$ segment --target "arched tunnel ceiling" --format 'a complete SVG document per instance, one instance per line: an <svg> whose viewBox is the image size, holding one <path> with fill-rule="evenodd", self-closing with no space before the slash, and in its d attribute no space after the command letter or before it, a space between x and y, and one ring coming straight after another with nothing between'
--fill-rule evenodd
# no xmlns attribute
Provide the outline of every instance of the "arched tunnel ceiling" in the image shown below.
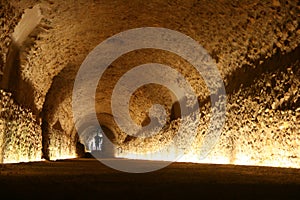
<svg viewBox="0 0 300 200"><path fill-rule="evenodd" d="M76 72L85 57L95 46L108 37L125 30L139 27L152 26L168 28L182 32L198 41L218 62L218 66L223 76L227 76L237 69L252 62L270 57L278 50L285 52L294 49L298 44L299 32L295 31L298 25L297 16L297 6L291 6L296 3L291 1L281 7L275 6L267 2L240 2L188 1L184 3L175 1L171 2L165 1L141 2L136 0L129 3L115 1L110 3L85 1L73 3L66 1L54 1L50 3L45 2L41 3L43 18L41 25L46 30L38 35L33 46L28 51L22 63L22 75L25 79L29 79L35 91L34 100L37 109L41 111L47 91L51 86L53 78L64 68L69 65L75 65L70 70ZM163 55L152 56L163 62L167 60ZM130 60L147 61L145 55ZM179 62L175 59L174 63Z"/></svg>
<svg viewBox="0 0 300 200"><path fill-rule="evenodd" d="M56 130L54 126L59 120L62 134L71 139L70 145L77 141L71 108L74 79L81 64L90 51L101 42L111 36L125 30L142 27L163 27L184 33L200 43L208 52L216 62L225 84L228 97L228 115L223 138L217 148L223 149L226 155L220 162L245 163L240 147L233 147L235 142L240 138L242 147L247 140L254 143L258 138L239 137L239 134L252 131L272 132L270 137L274 137L284 128L286 132L291 132L298 146L300 142L299 133L296 129L299 125L299 63L299 44L300 40L299 19L299 4L295 1L258 1L254 0L234 1L227 0L211 1L207 0L195 1L141 1L137 0L129 1L45 1L9 1L2 0L0 4L5 5L5 18L9 19L1 34L1 44L9 43L11 34L25 9L31 8L38 4L42 17L40 23L20 47L19 73L16 78L18 80L12 89L17 102L28 107L49 126L43 133L43 137L51 139ZM114 132L120 133L117 143L127 141L125 136L119 131L111 117L102 117L111 115L110 97L115 84L125 72L138 65L153 62L169 65L183 74L197 93L199 102L206 107L201 110L204 128L208 119L207 100L209 93L202 79L187 61L169 52L151 49L145 49L128 53L114 61L99 82L97 91L95 104L99 121ZM174 101L173 95L166 88L158 86L146 86L137 90L131 101L131 117L138 123L147 123L148 108L154 103L164 103L170 115ZM299 157L286 165L300 166L299 145L290 156ZM247 162L257 164L268 164L267 153L259 162L249 156ZM9 46L2 45L1 49L3 66L5 66ZM292 138L282 140L278 152L288 150L281 146ZM249 144L245 151L253 151L257 146ZM213 157L221 157L215 151L208 159L213 162ZM268 89L265 80L269 80L272 87ZM177 127L176 120L171 123L170 127ZM282 85L277 77L281 77L285 81ZM253 121L251 113L259 117ZM63 151L56 157L65 157ZM15 10L14 15L9 13L9 9ZM204 129L198 130L199 135L203 134ZM274 125L270 118L278 120ZM73 156L72 152L68 150L68 155ZM261 113L267 109L267 113Z"/></svg>

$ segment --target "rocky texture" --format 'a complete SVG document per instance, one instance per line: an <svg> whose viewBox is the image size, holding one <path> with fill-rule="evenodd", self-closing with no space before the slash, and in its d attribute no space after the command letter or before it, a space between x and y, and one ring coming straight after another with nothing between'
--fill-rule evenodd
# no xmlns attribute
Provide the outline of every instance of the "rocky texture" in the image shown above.
<svg viewBox="0 0 300 200"><path fill-rule="evenodd" d="M299 44L300 40L299 21L299 4L295 1L258 1L254 0L234 1L178 1L144 1L134 0L129 2L120 0L111 2L77 1L48 1L44 0L39 2L42 18L39 25L29 36L19 50L18 83L12 91L16 101L30 109L43 120L43 144L45 157L52 159L76 156L76 147L78 140L72 116L71 98L74 80L81 63L91 50L102 41L115 34L133 28L149 26L169 28L184 33L199 42L215 60L225 83L228 95L227 114L227 121L219 143L208 159L210 162L276 165L278 159L287 159L287 162L279 165L299 167L299 136L298 128L299 90ZM112 63L99 82L96 97L96 108L99 122L111 130L115 136L108 136L124 149L135 152L131 147L155 148L164 143L162 138L167 138L176 132L180 123L174 108L175 101L171 93L161 86L145 86L137 90L130 102L130 114L136 123L145 125L149 122L148 109L154 103L162 103L171 116L163 132L145 143L139 143L139 140L126 135L118 130L111 114L110 99L115 83L127 71L138 65L151 62L156 62L172 66L185 76L195 90L201 105L200 126L198 130L194 150L200 146L209 120L209 93L202 79L188 62L176 55L162 51L150 49L131 52L122 56ZM5 6L2 26L6 27L1 35L5 40L1 40L1 51L3 64L7 55L7 43L18 18L9 13L7 9L14 8L20 13L38 3L26 0L21 2L17 1L1 2ZM79 122L82 130L90 128L89 115ZM187 161L200 161L190 156ZM279 64L275 64L278 58L284 61ZM186 125L188 132L189 125L188 119ZM13 24L10 28L7 24Z"/></svg>
<svg viewBox="0 0 300 200"><path fill-rule="evenodd" d="M251 86L241 88L235 93L228 95L227 118L223 133L218 144L206 160L199 162L203 162L215 160L221 163L246 164L253 165L271 165L286 167L297 167L300 165L299 160L299 147L300 143L299 120L300 113L299 104L300 97L299 93L299 59L291 64L285 64L273 71L270 71L257 76ZM299 55L299 49L296 54ZM277 62L282 59L276 59Z"/></svg>
<svg viewBox="0 0 300 200"><path fill-rule="evenodd" d="M6 63L6 59L8 55L9 45L11 44L12 38L11 36L14 29L21 17L21 12L10 4L9 2L5 0L1 0L0 4L1 6L0 16L1 16L0 20L0 24L1 28L0 31L0 53L1 51L0 60L1 79L2 81L2 77L4 70L4 64Z"/></svg>
<svg viewBox="0 0 300 200"><path fill-rule="evenodd" d="M42 156L42 137L41 122L36 120L34 115L29 110L17 105L11 97L11 94L1 90L0 93L0 132L1 137L0 142L0 159L1 163L17 162L34 161L41 160Z"/></svg>

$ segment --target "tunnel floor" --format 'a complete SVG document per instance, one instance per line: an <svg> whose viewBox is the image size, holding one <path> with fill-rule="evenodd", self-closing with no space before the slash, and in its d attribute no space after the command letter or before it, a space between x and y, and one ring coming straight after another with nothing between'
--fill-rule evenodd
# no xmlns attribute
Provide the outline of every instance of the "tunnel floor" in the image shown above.
<svg viewBox="0 0 300 200"><path fill-rule="evenodd" d="M114 170L105 166L95 159L91 158L76 159L13 164L2 164L0 167L0 191L2 196L7 193L8 197L30 198L34 197L46 199L63 199L67 198L80 199L98 198L99 199L113 199L117 198L126 199L194 199L208 198L211 199L299 199L300 195L300 169L278 168L250 166L219 165L211 164L174 163L163 169L153 172L141 174L131 174ZM155 161L133 161L151 165Z"/></svg>

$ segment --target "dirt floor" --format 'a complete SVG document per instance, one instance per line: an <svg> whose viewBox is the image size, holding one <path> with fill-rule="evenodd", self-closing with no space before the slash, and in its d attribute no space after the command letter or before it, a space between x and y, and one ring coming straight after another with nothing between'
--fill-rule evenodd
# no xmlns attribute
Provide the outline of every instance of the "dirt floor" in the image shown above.
<svg viewBox="0 0 300 200"><path fill-rule="evenodd" d="M16 197L20 198L61 199L71 198L74 199L114 199L118 198L125 199L199 199L203 198L216 199L300 199L300 169L278 168L243 166L206 164L178 163L174 163L163 169L153 172L141 174L131 174L117 171L109 168L94 159L90 158L88 159L82 159L66 160L51 162L50 161L29 163L11 164L5 164L0 166L0 191L1 195L7 194L11 198ZM152 161L131 161L134 162L142 162L147 165L156 163Z"/></svg>

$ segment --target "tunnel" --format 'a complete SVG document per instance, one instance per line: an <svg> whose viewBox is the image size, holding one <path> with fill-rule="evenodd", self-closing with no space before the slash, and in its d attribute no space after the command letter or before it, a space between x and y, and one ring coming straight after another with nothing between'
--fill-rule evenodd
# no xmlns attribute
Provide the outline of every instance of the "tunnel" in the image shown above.
<svg viewBox="0 0 300 200"><path fill-rule="evenodd" d="M4 166L28 166L32 163L61 163L78 162L78 166L85 166L90 162L99 162L107 183L117 182L115 174L104 167L131 173L146 173L142 176L153 184L160 184L146 172L157 171L159 177L169 176L158 170L198 169L205 174L206 164L211 174L215 165L221 175L224 171L237 170L250 179L254 185L265 169L270 170L280 177L277 183L271 172L266 173L270 179L259 180L258 184L268 183L266 190L270 189L272 184L279 188L281 183L299 186L300 153L300 28L300 2L292 0L268 0L264 1L248 0L186 0L151 0L147 1L131 0L98 1L94 0L65 1L57 0L0 0L0 163ZM231 181L232 173L226 181L219 176L209 182L211 192L212 182L217 182L220 190L222 182ZM285 181L277 170L284 170L288 177ZM102 143L97 147L95 137L100 134ZM122 177L121 181L136 180L138 184L142 179L129 179ZM200 179L191 179L193 189ZM249 192L247 187L239 185L245 193ZM208 182L203 181L200 186L207 187ZM114 174L110 180L105 172ZM146 191L153 191L141 183ZM237 183L247 184L238 178ZM107 187L108 195L113 185ZM247 169L254 172L247 175Z"/></svg>
<svg viewBox="0 0 300 200"><path fill-rule="evenodd" d="M99 112L98 117L100 124L91 123L91 116L85 116L83 121L79 122L79 127L78 132L80 132L79 136L79 140L78 142L84 145L85 152L88 153L93 154L88 156L90 156L104 158L113 158L115 155L116 148L114 146L117 140L117 133L115 129L115 126L112 115L105 113L100 113ZM96 147L96 143L95 136L97 135L101 136L101 140L99 145L97 149Z"/></svg>
<svg viewBox="0 0 300 200"><path fill-rule="evenodd" d="M98 83L95 95L95 113L105 113L113 117L111 99L115 86L121 78L137 66L149 63L159 63L170 66L178 71L191 85L195 92L200 111L198 116L201 120L191 152L184 156L183 160L201 162L212 162L223 163L298 167L298 136L299 100L298 89L299 85L298 42L298 18L291 13L297 12L296 2L288 2L284 4L253 3L251 9L243 9L246 4L231 5L224 3L218 3L215 12L213 3L207 3L205 12L199 11L200 4L196 2L187 3L177 8L178 12L187 17L182 19L176 12L159 16L160 10L154 10L150 19L145 14L133 21L128 13L115 19L118 23L104 27L107 17L114 14L110 13L91 28L88 23L99 16L96 8L110 10L117 5L97 2L84 4L74 3L62 16L69 16L64 20L52 16L54 7L61 8L70 6L64 3L59 6L54 2L35 3L30 1L17 5L3 1L2 62L2 71L1 86L4 92L11 95L12 104L32 115L29 120L24 118L26 122L30 123L40 144L25 145L36 150L35 154L51 160L66 158L74 158L84 154L77 129L72 110L72 97L76 76L84 60L97 45L118 32L127 31L127 16L132 24L131 29L139 27L163 27L181 32L200 42L216 64L225 87L227 99L226 112L226 121L222 133L213 153L204 160L198 159L194 150L201 148L201 142L206 135L212 106L209 86L204 79L186 59L175 54L161 49L143 48L125 53L114 60L105 71ZM108 120L109 126L116 136L114 148L123 149L123 157L131 156L134 151L130 146L135 146L142 141L146 147L136 151L148 151L147 147L159 146L162 138L170 138L173 130L178 130L182 115L179 102L183 100L165 86L151 83L136 89L129 101L130 119L139 126L145 127L151 122L149 115L151 106L158 103L165 108L167 119L162 132L149 143L144 139L134 137L125 133L113 119ZM8 142L7 147L14 144L7 141L17 141L20 136L5 136L2 143ZM169 9L175 9L176 5L162 1L150 6L165 5ZM233 16L226 23L223 18L231 13L242 13L240 19ZM276 23L269 21L271 13L279 16ZM87 18L77 18L86 9L90 11ZM137 15L143 12L132 6L130 13ZM13 155L22 161L21 156L2 150L3 154ZM16 158L3 158L3 162L15 162ZM171 74L164 76L166 81L173 81ZM25 160L40 160L29 155ZM221 23L227 24L227 29L220 29ZM257 26L263 27L254 35ZM285 131L290 135L280 135ZM205 20L212 21L210 26ZM125 7L117 7L122 11ZM62 24L64 28L56 28ZM86 86L90 84L87 79Z"/></svg>

